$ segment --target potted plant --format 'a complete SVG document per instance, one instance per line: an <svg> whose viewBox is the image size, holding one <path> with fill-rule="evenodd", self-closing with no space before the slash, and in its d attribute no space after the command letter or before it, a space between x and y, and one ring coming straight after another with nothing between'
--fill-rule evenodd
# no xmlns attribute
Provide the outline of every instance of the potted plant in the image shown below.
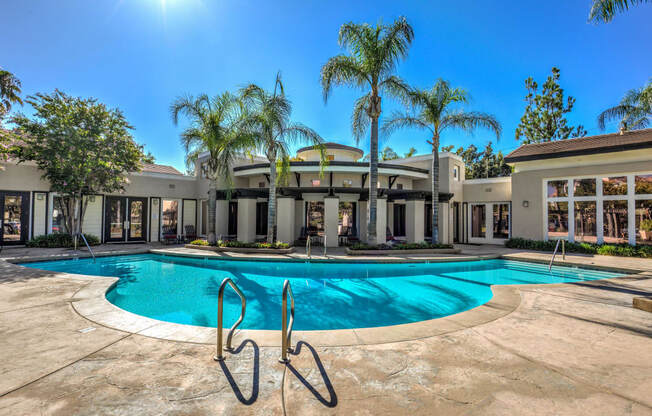
<svg viewBox="0 0 652 416"><path fill-rule="evenodd" d="M642 220L640 224L640 230L641 238L644 240L652 240L652 219L648 219L646 220Z"/></svg>

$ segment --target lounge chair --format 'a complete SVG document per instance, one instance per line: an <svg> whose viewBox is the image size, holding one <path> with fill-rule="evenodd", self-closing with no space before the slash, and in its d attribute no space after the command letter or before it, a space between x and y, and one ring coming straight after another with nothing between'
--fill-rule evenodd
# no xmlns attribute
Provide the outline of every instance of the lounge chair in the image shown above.
<svg viewBox="0 0 652 416"><path fill-rule="evenodd" d="M184 237L185 242L189 242L197 239L197 234L194 225L185 225L184 228L185 232Z"/></svg>

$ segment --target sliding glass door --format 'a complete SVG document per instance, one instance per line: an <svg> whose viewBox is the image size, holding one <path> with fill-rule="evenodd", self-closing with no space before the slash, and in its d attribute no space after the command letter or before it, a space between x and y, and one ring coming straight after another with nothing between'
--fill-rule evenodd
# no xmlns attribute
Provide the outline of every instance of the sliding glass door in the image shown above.
<svg viewBox="0 0 652 416"><path fill-rule="evenodd" d="M29 202L29 192L0 191L0 239L1 245L18 245L23 244L28 240Z"/></svg>
<svg viewBox="0 0 652 416"><path fill-rule="evenodd" d="M106 196L105 213L105 241L110 242L141 241L145 241L147 233L147 198L127 197L116 197Z"/></svg>

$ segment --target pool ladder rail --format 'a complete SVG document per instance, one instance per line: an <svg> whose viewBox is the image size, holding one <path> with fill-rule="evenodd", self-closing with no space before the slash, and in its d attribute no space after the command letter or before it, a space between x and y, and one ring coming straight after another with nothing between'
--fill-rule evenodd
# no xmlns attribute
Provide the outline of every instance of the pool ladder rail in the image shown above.
<svg viewBox="0 0 652 416"><path fill-rule="evenodd" d="M225 278L222 282L219 288L218 295L217 329L216 352L214 359L216 361L223 361L225 358L223 354L223 301L224 291L227 285L231 286L241 300L241 313L239 318L230 329L228 333L224 350L229 351L233 351L233 348L231 344L233 333L242 322L246 312L246 299L243 293L233 281L231 278Z"/></svg>
<svg viewBox="0 0 652 416"><path fill-rule="evenodd" d="M282 300L282 330L281 334L282 338L281 349L281 357L278 361L285 364L290 362L287 353L292 352L291 339L294 320L294 298L290 282L287 278L283 283ZM288 293L290 298L290 318L288 324L287 313L287 305Z"/></svg>
<svg viewBox="0 0 652 416"><path fill-rule="evenodd" d="M84 242L90 253L93 259L93 263L96 263L96 259L95 255L85 237L83 233L79 233L79 235Z"/></svg>
<svg viewBox="0 0 652 416"><path fill-rule="evenodd" d="M306 240L306 256L309 258L307 259L311 259L311 239L312 239L310 235L309 234Z"/></svg>
<svg viewBox="0 0 652 416"><path fill-rule="evenodd" d="M549 271L551 271L552 266L560 244L561 242L562 250L562 260L565 260L565 240L561 239L559 241L558 239L551 259L549 265Z"/></svg>

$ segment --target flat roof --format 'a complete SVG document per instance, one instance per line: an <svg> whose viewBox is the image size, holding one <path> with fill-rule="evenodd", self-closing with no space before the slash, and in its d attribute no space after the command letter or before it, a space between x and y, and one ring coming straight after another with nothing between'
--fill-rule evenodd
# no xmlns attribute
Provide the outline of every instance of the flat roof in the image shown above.
<svg viewBox="0 0 652 416"><path fill-rule="evenodd" d="M628 131L570 139L542 143L526 144L508 154L505 158L506 163L511 163L585 155L619 152L620 151L652 148L652 128L638 130Z"/></svg>

